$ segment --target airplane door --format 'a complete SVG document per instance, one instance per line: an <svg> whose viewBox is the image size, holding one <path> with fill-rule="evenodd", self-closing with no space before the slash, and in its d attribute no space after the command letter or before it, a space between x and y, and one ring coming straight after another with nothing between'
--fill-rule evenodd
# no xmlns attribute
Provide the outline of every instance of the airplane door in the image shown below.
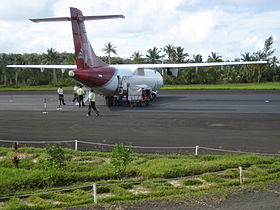
<svg viewBox="0 0 280 210"><path fill-rule="evenodd" d="M127 77L125 76L123 76L121 80L121 85L123 88L123 90L127 90Z"/></svg>

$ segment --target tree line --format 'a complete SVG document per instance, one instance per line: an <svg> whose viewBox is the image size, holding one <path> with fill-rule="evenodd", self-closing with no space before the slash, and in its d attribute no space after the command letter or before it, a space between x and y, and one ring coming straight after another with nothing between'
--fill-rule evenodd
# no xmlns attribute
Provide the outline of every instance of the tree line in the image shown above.
<svg viewBox="0 0 280 210"><path fill-rule="evenodd" d="M270 37L265 40L263 49L256 52L246 52L242 54L240 58L237 58L232 61L255 61L264 60L268 61L269 65L253 65L237 66L211 67L189 68L185 70L180 70L176 78L168 75L166 70L161 70L166 84L204 84L227 83L240 83L271 81L280 81L280 70L278 58L274 55L275 49L273 49L273 37ZM27 54L12 54L0 53L0 78L1 86L6 87L32 86L43 85L52 85L56 86L65 85L74 85L74 80L68 77L67 72L46 69L42 72L35 69L6 68L7 65L18 64L28 65L35 64L60 64L71 65L75 64L75 58L74 54L65 52L61 53L50 47L46 53L40 54L35 53ZM182 46L176 46L169 44L160 49L156 47L147 50L145 56L139 51L135 51L130 58L120 58L117 54L116 47L110 42L105 44L103 50L106 56L99 57L104 61L110 64L128 64L161 63L199 63L203 62L203 57L199 54L189 55ZM219 53L215 52L211 52L207 59L207 62L220 62L225 61Z"/></svg>

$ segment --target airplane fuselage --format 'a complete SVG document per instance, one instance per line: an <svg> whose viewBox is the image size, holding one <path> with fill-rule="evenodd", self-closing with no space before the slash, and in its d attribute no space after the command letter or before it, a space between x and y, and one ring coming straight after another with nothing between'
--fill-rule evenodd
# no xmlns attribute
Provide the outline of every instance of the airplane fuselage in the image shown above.
<svg viewBox="0 0 280 210"><path fill-rule="evenodd" d="M99 67L87 69L77 69L69 72L69 75L81 83L88 87L93 88L96 92L105 96L113 96L116 92L117 88L121 86L126 90L127 85L138 86L142 87L145 89L158 90L162 87L163 83L163 79L161 75L158 71L154 70L142 69L124 68L120 68L109 66Z"/></svg>

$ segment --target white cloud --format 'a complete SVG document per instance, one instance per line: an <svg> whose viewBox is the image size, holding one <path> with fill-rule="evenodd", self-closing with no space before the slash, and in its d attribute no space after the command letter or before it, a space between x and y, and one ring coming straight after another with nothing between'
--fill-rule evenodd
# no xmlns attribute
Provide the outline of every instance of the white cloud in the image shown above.
<svg viewBox="0 0 280 210"><path fill-rule="evenodd" d="M130 57L133 52L139 50L144 56L147 50L155 46L161 48L168 44L184 47L189 54L202 54L206 60L211 51L218 52L225 59L233 59L238 57L246 51L251 52L262 49L265 38L273 35L275 43L273 48L279 48L278 38L280 29L279 24L280 12L276 6L270 10L258 12L263 6L264 0L259 0L255 3L238 0L223 1L217 0L145 0L116 0L112 1L94 0L23 0L19 1L11 0L0 7L0 52L28 52L46 52L47 48L53 47L59 51L73 52L73 42L70 22L54 23L45 23L35 24L29 21L28 18L62 16L69 16L69 7L77 7L86 15L115 14L124 14L127 19L121 20L87 21L86 26L89 38L97 54L103 55L102 49L105 43L111 41L117 48L118 55L122 57Z"/></svg>

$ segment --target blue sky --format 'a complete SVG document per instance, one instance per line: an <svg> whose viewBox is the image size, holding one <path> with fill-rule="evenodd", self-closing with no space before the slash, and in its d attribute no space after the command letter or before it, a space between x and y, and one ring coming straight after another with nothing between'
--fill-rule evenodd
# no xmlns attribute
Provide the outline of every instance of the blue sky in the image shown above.
<svg viewBox="0 0 280 210"><path fill-rule="evenodd" d="M277 50L275 54L280 59L280 47L279 43L280 31L280 2L273 0L144 0L63 0L0 0L2 5L0 9L0 53L42 53L51 47L61 52L73 52L74 48L72 39L71 24L67 22L59 23L43 23L37 24L30 22L29 18L64 16L69 16L69 6L78 7L85 15L118 14L124 14L127 19L119 20L87 21L86 25L88 36L97 55L104 55L102 49L105 43L112 42L116 48L119 57L130 57L134 51L138 50L145 56L148 49L154 47L162 48L168 44L184 47L185 51L191 55L196 54L202 54L205 61L212 52L218 52L225 60L239 58L245 52L253 52L263 49L264 41L270 36L274 37L274 46Z"/></svg>

